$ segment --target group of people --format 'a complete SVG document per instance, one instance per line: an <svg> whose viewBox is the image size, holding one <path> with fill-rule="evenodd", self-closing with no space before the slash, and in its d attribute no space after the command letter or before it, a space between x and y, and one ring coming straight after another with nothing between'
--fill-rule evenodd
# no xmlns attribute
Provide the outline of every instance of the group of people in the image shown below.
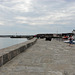
<svg viewBox="0 0 75 75"><path fill-rule="evenodd" d="M69 46L71 46L74 42L73 41L74 39L72 35L66 36L66 35L62 38L65 40L69 40Z"/></svg>

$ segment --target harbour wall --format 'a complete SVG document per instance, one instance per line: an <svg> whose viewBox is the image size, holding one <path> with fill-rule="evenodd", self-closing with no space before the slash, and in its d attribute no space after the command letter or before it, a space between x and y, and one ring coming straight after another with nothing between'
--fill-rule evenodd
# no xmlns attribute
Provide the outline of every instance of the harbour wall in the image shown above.
<svg viewBox="0 0 75 75"><path fill-rule="evenodd" d="M38 40L35 38L30 40L29 40L23 43L18 44L5 48L0 50L0 67L12 59L19 54L23 52L28 48L35 44L35 42Z"/></svg>

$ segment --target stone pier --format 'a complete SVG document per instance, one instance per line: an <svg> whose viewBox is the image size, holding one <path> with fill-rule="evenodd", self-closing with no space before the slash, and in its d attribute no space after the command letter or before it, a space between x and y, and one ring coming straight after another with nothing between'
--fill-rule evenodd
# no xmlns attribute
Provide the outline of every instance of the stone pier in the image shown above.
<svg viewBox="0 0 75 75"><path fill-rule="evenodd" d="M18 55L14 58L2 66L0 68L0 75L75 75L75 45L70 46L67 44L61 41L54 40L50 41L45 41L45 39L38 39L36 43L25 51ZM6 54L4 57L7 56Z"/></svg>

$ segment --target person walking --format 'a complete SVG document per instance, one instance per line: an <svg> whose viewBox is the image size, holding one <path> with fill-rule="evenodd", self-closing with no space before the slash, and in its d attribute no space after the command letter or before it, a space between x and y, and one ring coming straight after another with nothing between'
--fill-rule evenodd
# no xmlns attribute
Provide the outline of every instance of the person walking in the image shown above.
<svg viewBox="0 0 75 75"><path fill-rule="evenodd" d="M69 45L70 47L73 43L73 39L72 35L70 35L69 40Z"/></svg>

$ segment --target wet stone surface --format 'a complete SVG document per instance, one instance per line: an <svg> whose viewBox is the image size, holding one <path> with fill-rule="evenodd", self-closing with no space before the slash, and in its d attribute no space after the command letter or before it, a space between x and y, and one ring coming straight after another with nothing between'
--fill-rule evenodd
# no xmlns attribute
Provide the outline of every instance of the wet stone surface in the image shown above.
<svg viewBox="0 0 75 75"><path fill-rule="evenodd" d="M50 41L45 41L45 39L39 39L33 46L29 48L24 52L20 54L14 58L10 61L6 63L6 64L1 67L0 68L0 75L75 75L75 45L71 46L73 47L69 46L67 45L69 44L62 43L64 42L54 40Z"/></svg>

